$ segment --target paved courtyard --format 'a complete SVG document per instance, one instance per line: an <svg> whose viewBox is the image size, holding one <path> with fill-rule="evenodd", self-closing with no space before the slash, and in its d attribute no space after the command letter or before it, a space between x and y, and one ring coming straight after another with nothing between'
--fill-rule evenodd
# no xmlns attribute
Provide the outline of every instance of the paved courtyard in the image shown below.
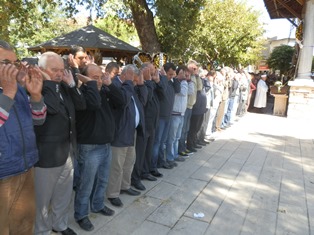
<svg viewBox="0 0 314 235"><path fill-rule="evenodd" d="M70 227L80 234L141 235L176 235L230 235L240 234L245 235L279 235L284 234L307 235L314 234L314 138L313 117L307 121L299 121L286 118L263 114L248 113L232 126L218 135L216 140L202 149L172 170L160 169L164 176L156 182L142 181L147 189L141 196L135 197L120 195L124 204L124 208L114 208L108 201L107 206L116 210L114 217L107 217L96 214L91 214L90 218L95 227L93 232L84 232L74 221L72 208L70 219Z"/></svg>

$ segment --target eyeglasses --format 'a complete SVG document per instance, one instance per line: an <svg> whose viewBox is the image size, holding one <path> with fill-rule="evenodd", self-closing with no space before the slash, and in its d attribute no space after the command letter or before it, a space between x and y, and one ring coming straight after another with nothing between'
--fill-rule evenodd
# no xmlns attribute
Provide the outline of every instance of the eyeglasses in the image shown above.
<svg viewBox="0 0 314 235"><path fill-rule="evenodd" d="M3 59L5 60L0 61L1 64L6 64L4 65L10 64L12 64L15 65L19 70L22 66L22 62L19 60L13 61L13 62L7 59Z"/></svg>

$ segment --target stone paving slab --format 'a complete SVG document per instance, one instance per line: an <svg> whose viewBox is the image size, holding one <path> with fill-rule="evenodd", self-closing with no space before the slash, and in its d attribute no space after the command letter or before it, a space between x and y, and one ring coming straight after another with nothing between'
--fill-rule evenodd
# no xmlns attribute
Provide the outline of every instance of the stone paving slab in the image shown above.
<svg viewBox="0 0 314 235"><path fill-rule="evenodd" d="M203 189L206 184L206 182L191 179L187 179L185 183L180 189L176 190L174 194L166 201L163 201L163 204L150 215L147 219L150 221L157 223L162 224L169 227L173 227L183 214L186 210L199 194Z"/></svg>
<svg viewBox="0 0 314 235"><path fill-rule="evenodd" d="M165 176L154 182L142 181L147 189L141 196L135 197L120 195L124 204L124 208L114 208L109 204L117 213L112 217L106 217L91 213L91 219L95 226L95 232L83 232L73 220L73 207L70 213L70 227L74 228L79 234L142 235L180 235L233 235L237 234L246 235L307 235L314 234L314 123L305 123L292 119L267 115L248 113L231 127L217 135L215 141L206 146L171 170L159 169ZM205 213L203 218L195 218L194 213Z"/></svg>
<svg viewBox="0 0 314 235"><path fill-rule="evenodd" d="M183 216L168 234L169 235L183 235L204 234L208 226L208 223L203 222L198 220L199 219L194 219Z"/></svg>
<svg viewBox="0 0 314 235"><path fill-rule="evenodd" d="M135 235L149 235L147 234L156 235L162 235L167 234L170 232L170 228L166 226L156 223L148 221L144 221L133 233L130 234Z"/></svg>

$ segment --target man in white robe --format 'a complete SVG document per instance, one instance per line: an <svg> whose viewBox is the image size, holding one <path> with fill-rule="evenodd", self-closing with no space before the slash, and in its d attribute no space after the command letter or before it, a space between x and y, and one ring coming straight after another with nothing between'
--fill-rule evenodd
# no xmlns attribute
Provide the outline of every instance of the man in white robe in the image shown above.
<svg viewBox="0 0 314 235"><path fill-rule="evenodd" d="M266 81L267 76L264 74L260 76L262 77L261 78L258 83L257 86L256 94L254 102L254 107L259 109L262 110L262 108L265 108L267 104L267 95L268 87L265 81Z"/></svg>

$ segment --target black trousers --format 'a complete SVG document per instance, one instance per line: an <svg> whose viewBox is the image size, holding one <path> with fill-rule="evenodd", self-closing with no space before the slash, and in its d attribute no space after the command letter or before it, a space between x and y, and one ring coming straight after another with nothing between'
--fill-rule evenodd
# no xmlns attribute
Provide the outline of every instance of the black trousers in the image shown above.
<svg viewBox="0 0 314 235"><path fill-rule="evenodd" d="M197 134L201 127L203 122L204 116L204 114L198 115L194 115L192 114L190 121L190 127L187 138L187 143L186 145L188 149L192 148L196 145L197 139Z"/></svg>
<svg viewBox="0 0 314 235"><path fill-rule="evenodd" d="M136 148L135 146L136 154L136 159L131 177L131 183L135 183L141 180L142 175L149 174L152 155L153 153L153 147L155 136L155 129L145 130L145 137L140 135L137 135L136 142Z"/></svg>

